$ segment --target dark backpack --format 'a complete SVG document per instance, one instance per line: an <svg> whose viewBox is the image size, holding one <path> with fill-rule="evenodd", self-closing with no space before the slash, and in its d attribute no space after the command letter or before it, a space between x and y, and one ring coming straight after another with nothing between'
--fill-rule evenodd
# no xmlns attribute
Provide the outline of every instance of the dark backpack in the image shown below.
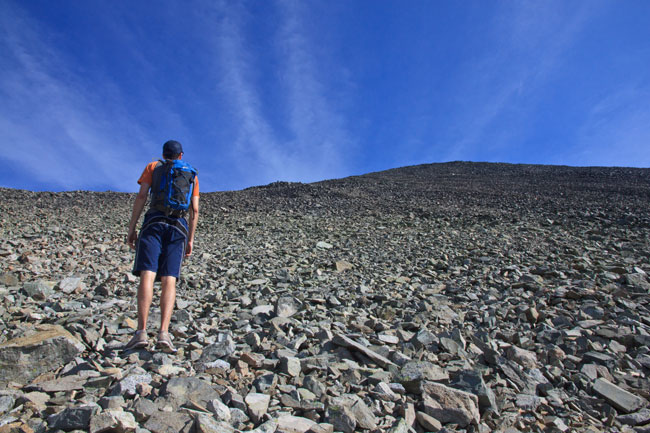
<svg viewBox="0 0 650 433"><path fill-rule="evenodd" d="M180 160L161 160L154 169L151 190L151 208L162 212L167 216L179 217L184 215L189 206L195 178L198 172L192 166L185 162Z"/></svg>

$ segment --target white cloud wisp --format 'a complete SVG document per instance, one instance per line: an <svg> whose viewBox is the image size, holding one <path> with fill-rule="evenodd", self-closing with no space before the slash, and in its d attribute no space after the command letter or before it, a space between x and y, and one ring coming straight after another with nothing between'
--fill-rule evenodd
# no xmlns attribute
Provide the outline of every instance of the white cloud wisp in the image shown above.
<svg viewBox="0 0 650 433"><path fill-rule="evenodd" d="M342 118L325 97L327 83L323 82L311 53L315 52L306 32L300 23L303 18L296 3L281 3L279 31L272 38L273 56L278 59L281 80L272 84L283 91L280 103L284 104L279 116L281 124L274 123L264 112L265 104L271 104L262 95L262 91L255 86L255 74L261 66L254 55L256 47L247 45L245 35L248 15L244 8L228 5L214 14L219 16L219 34L216 51L219 56L222 86L237 123L237 140L233 157L249 184L259 184L277 180L302 181L314 181L338 176L346 172L342 155L351 142L343 126ZM289 139L279 133L280 129L288 130ZM281 113L288 113L288 118L284 119ZM274 78L266 77L267 81Z"/></svg>

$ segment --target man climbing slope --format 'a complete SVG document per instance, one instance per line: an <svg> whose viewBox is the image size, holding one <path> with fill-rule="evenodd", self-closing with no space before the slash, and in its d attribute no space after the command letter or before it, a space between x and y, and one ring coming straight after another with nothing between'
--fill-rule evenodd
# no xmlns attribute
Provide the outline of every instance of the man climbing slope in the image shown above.
<svg viewBox="0 0 650 433"><path fill-rule="evenodd" d="M156 348L172 354L176 351L169 334L169 326L176 296L176 282L179 277L183 257L192 253L199 212L199 185L196 170L182 160L183 154L182 146L179 142L171 140L163 144L163 160L148 163L138 181L140 189L135 200L127 236L127 244L136 251L133 274L140 277L140 281L137 294L138 328L131 340L124 346L124 350L148 347L147 322L153 295L154 281L161 281L161 321L156 343ZM136 225L145 206L149 191L151 196L149 208L145 215L139 236L136 232ZM188 222L184 217L188 213Z"/></svg>

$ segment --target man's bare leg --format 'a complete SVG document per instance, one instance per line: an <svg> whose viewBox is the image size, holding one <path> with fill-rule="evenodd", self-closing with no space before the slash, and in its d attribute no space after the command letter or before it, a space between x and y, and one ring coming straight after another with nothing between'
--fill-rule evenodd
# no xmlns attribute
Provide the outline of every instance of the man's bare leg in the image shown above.
<svg viewBox="0 0 650 433"><path fill-rule="evenodd" d="M168 332L170 322L175 303L176 289L175 290L176 281L176 277L170 276L161 277L162 290L161 288L161 315L160 332Z"/></svg>
<svg viewBox="0 0 650 433"><path fill-rule="evenodd" d="M141 271L140 276L140 282L137 295L138 309L138 330L146 330L150 307L151 307L153 294L153 288L156 272L148 271Z"/></svg>

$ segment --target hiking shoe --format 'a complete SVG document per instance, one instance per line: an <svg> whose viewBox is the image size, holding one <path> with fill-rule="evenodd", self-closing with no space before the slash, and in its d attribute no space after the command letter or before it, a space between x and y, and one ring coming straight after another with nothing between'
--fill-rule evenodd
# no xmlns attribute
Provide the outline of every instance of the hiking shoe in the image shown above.
<svg viewBox="0 0 650 433"><path fill-rule="evenodd" d="M145 348L148 346L148 341L147 334L145 330L137 330L131 340L121 349L125 351Z"/></svg>
<svg viewBox="0 0 650 433"><path fill-rule="evenodd" d="M170 336L168 332L159 332L156 344L156 349L160 350L166 353L176 353L177 349L173 345Z"/></svg>

